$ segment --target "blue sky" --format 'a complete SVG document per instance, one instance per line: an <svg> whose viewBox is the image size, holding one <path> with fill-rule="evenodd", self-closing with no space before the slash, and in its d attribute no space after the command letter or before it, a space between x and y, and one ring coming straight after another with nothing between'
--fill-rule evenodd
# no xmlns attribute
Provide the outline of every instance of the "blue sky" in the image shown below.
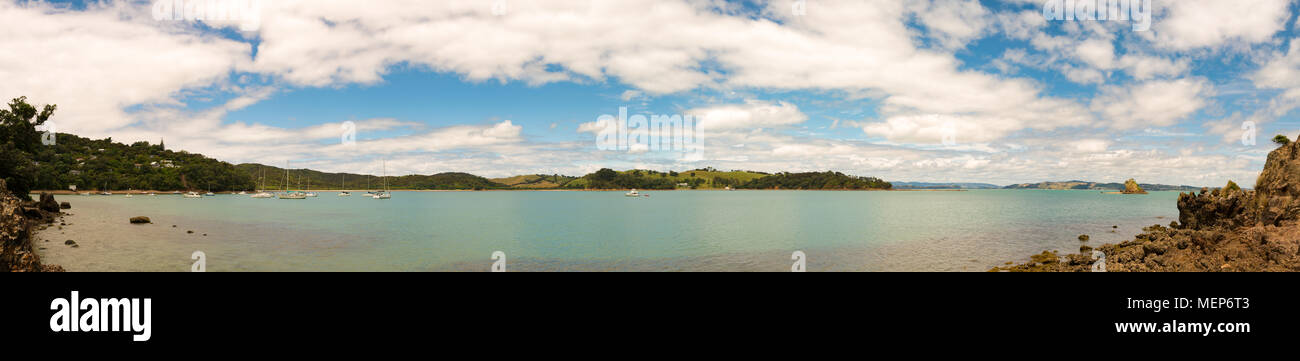
<svg viewBox="0 0 1300 361"><path fill-rule="evenodd" d="M1297 0L1154 2L1150 31L1135 31L1127 21L1055 21L1044 18L1042 1L899 0L895 1L585 1L466 0L462 1L288 1L212 0L216 4L255 3L258 17L221 21L160 18L156 1L44 2L5 0L0 7L0 29L12 34L5 48L30 50L0 55L1 93L59 105L57 131L125 141L166 139L169 147L203 153L231 162L292 163L321 170L377 173L381 159L397 174L461 171L493 177L533 173L583 174L602 167L680 170L707 167L769 171L839 171L900 181L964 181L1002 184L1074 179L1203 185L1253 183L1276 133L1300 134L1300 51L1295 51ZM699 152L599 149L600 115L617 114L621 106L633 114L682 115L698 119ZM342 141L344 121L356 125L356 143ZM1256 142L1242 141L1248 131Z"/></svg>

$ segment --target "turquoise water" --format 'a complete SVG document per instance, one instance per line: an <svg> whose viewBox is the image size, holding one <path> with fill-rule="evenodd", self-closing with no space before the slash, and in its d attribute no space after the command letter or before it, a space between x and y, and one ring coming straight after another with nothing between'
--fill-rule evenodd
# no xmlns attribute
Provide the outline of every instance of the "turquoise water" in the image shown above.
<svg viewBox="0 0 1300 361"><path fill-rule="evenodd" d="M1177 219L1176 192L1154 192L1148 195L1109 195L1094 191L981 190L958 192L682 191L647 192L652 197L628 198L620 192L501 191L495 192L396 192L391 200L336 196L332 191L308 200L255 199L231 194L192 200L177 196L58 196L74 205L66 227L41 232L44 260L77 271L189 271L192 251L205 252L208 271L487 271L494 251L506 252L509 271L789 271L792 251L806 252L808 271L981 271L1046 250L1078 251L1080 234L1090 234L1092 246L1129 239L1144 227ZM152 217L153 225L129 225L126 218L139 215ZM63 239L75 239L79 248L63 246Z"/></svg>

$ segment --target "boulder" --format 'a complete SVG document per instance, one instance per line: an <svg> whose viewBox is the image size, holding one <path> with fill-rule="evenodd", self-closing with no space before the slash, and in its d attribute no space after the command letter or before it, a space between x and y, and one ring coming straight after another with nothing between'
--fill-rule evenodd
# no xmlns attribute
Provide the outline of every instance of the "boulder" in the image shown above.
<svg viewBox="0 0 1300 361"><path fill-rule="evenodd" d="M46 212L53 213L60 213L60 206L58 202L56 202L53 195L47 192L42 192L39 197L38 208Z"/></svg>
<svg viewBox="0 0 1300 361"><path fill-rule="evenodd" d="M70 209L71 207L70 203L65 201L60 203L59 206L60 209Z"/></svg>
<svg viewBox="0 0 1300 361"><path fill-rule="evenodd" d="M129 221L133 224L146 224L151 223L151 221L149 217L143 216L137 216L135 217L131 217Z"/></svg>

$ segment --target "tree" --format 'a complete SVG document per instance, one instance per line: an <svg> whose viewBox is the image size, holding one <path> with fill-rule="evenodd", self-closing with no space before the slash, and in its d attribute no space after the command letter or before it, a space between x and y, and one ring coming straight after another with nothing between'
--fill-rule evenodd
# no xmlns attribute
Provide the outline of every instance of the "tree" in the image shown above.
<svg viewBox="0 0 1300 361"><path fill-rule="evenodd" d="M618 172L608 168L603 168L595 172L594 179L600 181L612 181L618 176Z"/></svg>
<svg viewBox="0 0 1300 361"><path fill-rule="evenodd" d="M30 200L29 192L36 181L37 169L31 158L31 154L35 154L40 146L40 134L35 127L42 125L53 115L57 105L46 105L39 113L35 107L27 103L25 96L11 100L8 110L0 110L0 178L4 179L9 190L21 199Z"/></svg>
<svg viewBox="0 0 1300 361"><path fill-rule="evenodd" d="M1284 135L1278 134L1272 140L1272 141L1280 146L1289 144L1290 143L1290 139Z"/></svg>

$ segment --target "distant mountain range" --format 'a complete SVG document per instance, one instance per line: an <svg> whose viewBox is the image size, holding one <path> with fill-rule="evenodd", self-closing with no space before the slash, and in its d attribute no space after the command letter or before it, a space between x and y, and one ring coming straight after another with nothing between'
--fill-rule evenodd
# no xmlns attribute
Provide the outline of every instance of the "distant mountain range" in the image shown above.
<svg viewBox="0 0 1300 361"><path fill-rule="evenodd" d="M1074 180L1072 181L1046 182L1015 184L1004 187L1002 189L1036 189L1059 190L1104 190L1121 191L1125 189L1124 183L1103 183ZM1148 184L1138 183L1143 190L1150 191L1197 191L1203 188L1198 186L1178 185Z"/></svg>
<svg viewBox="0 0 1300 361"><path fill-rule="evenodd" d="M891 182L894 189L997 189L1002 188L1001 186L987 183L940 183L918 182Z"/></svg>

